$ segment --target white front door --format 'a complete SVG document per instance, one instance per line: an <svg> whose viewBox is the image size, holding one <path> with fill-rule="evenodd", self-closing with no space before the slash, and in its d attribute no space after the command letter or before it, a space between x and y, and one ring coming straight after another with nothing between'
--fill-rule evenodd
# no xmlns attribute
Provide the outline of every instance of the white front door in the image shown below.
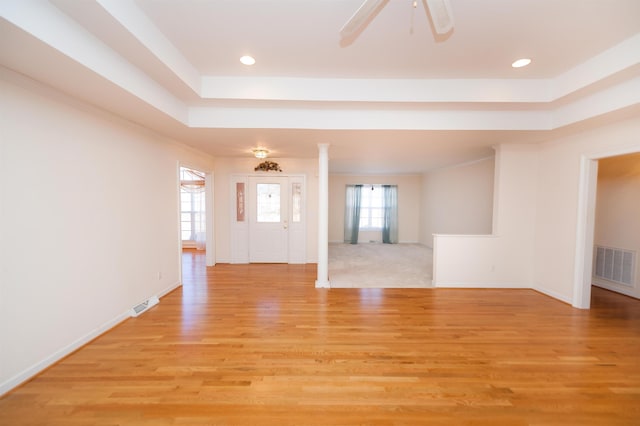
<svg viewBox="0 0 640 426"><path fill-rule="evenodd" d="M249 249L249 261L257 263L289 263L289 197L289 181L287 177L256 176L249 178L248 206L249 210L249 234L250 238Z"/></svg>

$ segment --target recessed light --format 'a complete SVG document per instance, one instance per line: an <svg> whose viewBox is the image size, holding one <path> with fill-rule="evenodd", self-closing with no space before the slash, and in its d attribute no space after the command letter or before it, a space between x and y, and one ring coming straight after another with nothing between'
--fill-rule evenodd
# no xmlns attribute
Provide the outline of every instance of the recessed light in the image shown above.
<svg viewBox="0 0 640 426"><path fill-rule="evenodd" d="M527 58L523 58L517 60L512 63L512 67L515 68L520 68L528 65L531 63L531 59Z"/></svg>
<svg viewBox="0 0 640 426"><path fill-rule="evenodd" d="M245 55L240 58L240 62L245 65L254 65L256 61L255 60L252 56Z"/></svg>

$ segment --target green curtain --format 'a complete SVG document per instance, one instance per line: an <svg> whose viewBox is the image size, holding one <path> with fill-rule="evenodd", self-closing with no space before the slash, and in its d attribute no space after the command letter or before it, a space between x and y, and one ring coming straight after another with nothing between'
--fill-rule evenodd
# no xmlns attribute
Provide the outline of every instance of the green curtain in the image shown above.
<svg viewBox="0 0 640 426"><path fill-rule="evenodd" d="M358 238L360 219L361 197L361 193L362 185L347 185L346 188L345 211L344 226L344 243L357 244Z"/></svg>
<svg viewBox="0 0 640 426"><path fill-rule="evenodd" d="M398 235L397 194L397 185L383 185L384 195L384 214L382 236L383 243L394 244L398 242Z"/></svg>

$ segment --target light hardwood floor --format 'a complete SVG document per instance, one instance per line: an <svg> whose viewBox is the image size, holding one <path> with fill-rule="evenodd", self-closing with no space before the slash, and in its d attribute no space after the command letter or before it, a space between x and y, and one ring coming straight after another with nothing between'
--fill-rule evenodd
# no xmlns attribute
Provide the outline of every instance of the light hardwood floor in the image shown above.
<svg viewBox="0 0 640 426"><path fill-rule="evenodd" d="M221 265L206 269L202 255L190 251L184 255L184 286L163 298L160 304L138 318L129 319L17 389L0 399L0 425L28 425L389 425L640 425L640 301L594 288L593 310L581 311L530 290L360 289L314 289L315 267L311 265Z"/></svg>

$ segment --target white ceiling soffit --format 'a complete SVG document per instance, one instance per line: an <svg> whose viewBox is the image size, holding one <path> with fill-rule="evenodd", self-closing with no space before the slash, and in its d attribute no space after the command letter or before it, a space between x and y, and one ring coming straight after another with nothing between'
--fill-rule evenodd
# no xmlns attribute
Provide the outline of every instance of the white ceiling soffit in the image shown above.
<svg viewBox="0 0 640 426"><path fill-rule="evenodd" d="M241 0L229 1L22 0L0 2L1 57L2 65L214 155L243 155L258 142L273 144L282 156L315 157L317 139L332 137L329 143L354 147L341 160L332 149L332 160L345 162L363 147L356 132L380 131L424 143L436 135L441 144L451 139L450 151L438 153L443 160L431 168L484 155L494 141L526 142L543 140L547 132L638 106L640 99L640 2L633 0L586 2L579 0L523 0L519 2L451 0L456 27L443 40L431 31L422 8L413 9L408 1L390 1L350 46L340 46L338 31L362 1L311 1ZM509 62L527 54L535 60L526 70L512 70ZM289 142L280 130L298 129L307 142ZM246 52L255 55L259 62L249 69L237 61ZM475 132L477 142L475 151L460 140L473 141ZM158 113L171 119L159 124ZM380 150L390 142L382 138ZM408 170L400 158L398 168ZM96 98L101 89L109 95ZM132 112L132 98L139 107ZM237 133L223 129L247 129ZM494 132L506 132L507 140ZM459 131L463 139L450 136Z"/></svg>

